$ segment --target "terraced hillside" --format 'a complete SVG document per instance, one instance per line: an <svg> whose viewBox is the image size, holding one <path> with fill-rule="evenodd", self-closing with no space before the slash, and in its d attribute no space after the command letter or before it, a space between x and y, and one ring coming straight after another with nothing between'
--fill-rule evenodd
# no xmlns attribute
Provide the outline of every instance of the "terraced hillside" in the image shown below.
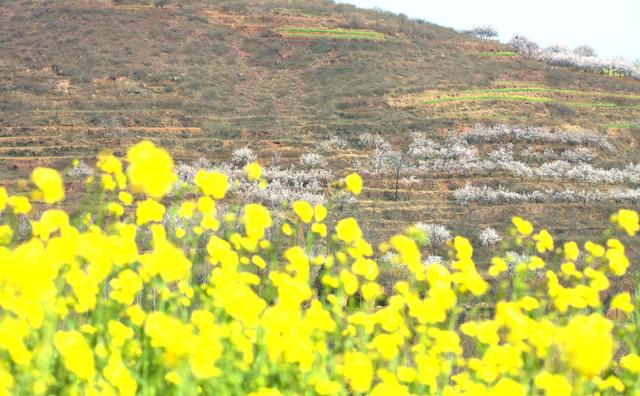
<svg viewBox="0 0 640 396"><path fill-rule="evenodd" d="M637 203L614 198L579 202L546 199L516 199L502 203L458 200L455 192L468 184L516 191L635 189L639 181L625 180L613 184L558 177L540 177L538 171L522 176L496 165L465 174L430 163L478 123L555 127L549 133L590 130L607 140L611 148L587 147L592 168L619 169L640 161L637 124L640 119L640 81L546 66L541 62L510 54L499 43L472 39L447 28L379 12L367 11L325 1L170 1L160 8L150 1L0 1L0 170L4 184L13 184L38 163L67 169L74 158L84 159L88 164L103 147L114 147L117 155L138 139L151 139L172 151L175 158L187 163L203 156L212 162L228 160L233 151L247 145L265 165L278 156L278 166L299 165L301 154L317 153L336 177L354 169L365 173L366 190L358 209L370 215L373 232L387 234L414 222L441 223L458 232L473 233L482 227L497 227L516 212L569 237L593 235L590 224L602 224L613 208ZM512 160L535 168L562 158L564 152L580 148L571 141L510 142L508 137L486 143L465 142L478 161L511 143ZM410 134L417 131L437 146L435 157L408 156L411 165L400 186L393 174L371 166L378 147L362 145L362 134L379 134L387 150L407 154L416 138ZM332 139L339 145L321 147ZM521 153L528 148L532 150L526 158Z"/></svg>

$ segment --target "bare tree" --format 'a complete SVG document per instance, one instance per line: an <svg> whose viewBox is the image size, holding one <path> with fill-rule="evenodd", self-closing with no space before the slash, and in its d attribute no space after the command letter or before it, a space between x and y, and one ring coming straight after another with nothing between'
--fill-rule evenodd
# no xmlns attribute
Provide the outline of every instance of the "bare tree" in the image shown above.
<svg viewBox="0 0 640 396"><path fill-rule="evenodd" d="M472 29L466 33L474 37L487 40L492 39L498 37L498 33L496 29L489 25L483 25L481 26L476 26Z"/></svg>
<svg viewBox="0 0 640 396"><path fill-rule="evenodd" d="M595 51L592 47L585 45L581 45L583 46L576 47L573 51L575 54L580 56L587 57L596 57L597 55Z"/></svg>

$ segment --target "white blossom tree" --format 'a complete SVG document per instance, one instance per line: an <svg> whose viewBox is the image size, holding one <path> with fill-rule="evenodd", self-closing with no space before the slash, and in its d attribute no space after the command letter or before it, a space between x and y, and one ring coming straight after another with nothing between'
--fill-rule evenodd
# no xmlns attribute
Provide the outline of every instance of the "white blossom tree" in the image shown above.
<svg viewBox="0 0 640 396"><path fill-rule="evenodd" d="M395 189L394 200L398 201L399 188L402 177L408 174L410 169L415 166L407 154L400 150L396 150L387 144L382 147L375 149L371 158L371 167L376 174L389 176L393 177Z"/></svg>
<svg viewBox="0 0 640 396"><path fill-rule="evenodd" d="M515 35L507 44L508 48L515 52L530 57L534 56L539 50L539 45L535 42L524 36L520 35Z"/></svg>

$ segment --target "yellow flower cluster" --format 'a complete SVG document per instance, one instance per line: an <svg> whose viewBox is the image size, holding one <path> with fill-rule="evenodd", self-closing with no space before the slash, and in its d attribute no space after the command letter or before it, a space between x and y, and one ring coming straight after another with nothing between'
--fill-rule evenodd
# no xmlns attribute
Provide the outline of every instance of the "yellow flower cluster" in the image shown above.
<svg viewBox="0 0 640 396"><path fill-rule="evenodd" d="M520 263L497 250L487 264L475 262L471 241L459 236L450 241L450 263L423 263L426 236L415 227L375 247L367 241L355 217L337 218L326 205L297 201L277 212L256 203L240 202L225 174L202 170L195 175L195 185L178 186L171 156L148 141L130 148L126 163L106 153L98 158L99 176L88 181L88 191L104 198L106 205L90 199L90 205L74 215L50 207L30 219L30 235L16 229L17 218L31 212L30 198L0 190L0 348L0 394L137 395L277 395L528 395L640 394L640 334L635 316L639 302L635 290L613 290L611 279L635 274L623 243L608 229L606 238L579 244L570 240L559 244L547 230L538 230L525 219L513 217L512 238L504 242L524 253ZM63 180L55 170L40 168L33 171L34 199L51 205L65 197ZM630 238L640 229L637 212L622 209L612 217L612 223ZM381 281L383 257L391 257L392 265L405 267L407 276L388 284ZM362 191L362 179L353 173L337 185L356 195ZM251 183L268 183L258 163L245 166L245 176ZM230 205L217 204L226 197Z"/></svg>

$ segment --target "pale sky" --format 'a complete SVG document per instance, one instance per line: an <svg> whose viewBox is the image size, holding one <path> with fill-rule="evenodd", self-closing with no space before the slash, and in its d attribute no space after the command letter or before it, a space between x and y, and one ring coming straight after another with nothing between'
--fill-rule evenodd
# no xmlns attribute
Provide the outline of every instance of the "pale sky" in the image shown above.
<svg viewBox="0 0 640 396"><path fill-rule="evenodd" d="M609 57L621 56L631 60L640 59L640 0L617 0L613 1L593 0L460 0L337 0L337 2L349 3L364 8L379 8L397 13L403 13L413 18L420 18L436 24L457 29L469 29L477 25L491 25L497 29L500 34L499 41L506 42L515 34L520 34L528 37L544 47L557 43L566 45L572 48L585 44L591 46L600 56Z"/></svg>

